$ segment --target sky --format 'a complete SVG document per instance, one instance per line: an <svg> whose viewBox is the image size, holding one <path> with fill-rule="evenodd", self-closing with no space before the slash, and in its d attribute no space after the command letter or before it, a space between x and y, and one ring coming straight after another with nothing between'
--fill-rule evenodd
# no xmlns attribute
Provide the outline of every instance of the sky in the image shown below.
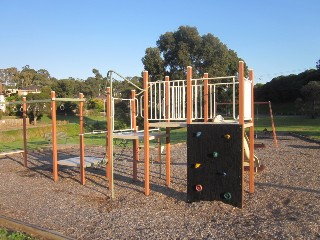
<svg viewBox="0 0 320 240"><path fill-rule="evenodd" d="M27 65L36 70L43 69L48 70L51 76L60 79L72 77L77 79L86 79L94 76L92 69L97 68L104 77L109 70L113 70L124 76L139 76L143 70L142 59L148 47L156 47L156 42L163 33L177 31L179 26L186 25L197 28L201 36L210 33L219 38L228 48L233 50L245 61L249 68L254 70L256 83L264 83L280 75L296 74L315 67L317 62L320 58L320 28L319 24L320 0L199 0L195 1L187 0L118 0L114 1L104 0L56 0L52 1L34 0L1 0L0 21L0 69L14 67L20 70Z"/></svg>

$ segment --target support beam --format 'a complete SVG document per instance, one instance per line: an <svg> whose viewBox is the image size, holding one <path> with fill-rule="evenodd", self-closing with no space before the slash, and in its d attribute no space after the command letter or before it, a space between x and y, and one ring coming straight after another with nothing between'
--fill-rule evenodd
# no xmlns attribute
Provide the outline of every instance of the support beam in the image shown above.
<svg viewBox="0 0 320 240"><path fill-rule="evenodd" d="M56 121L56 100L55 96L56 96L54 91L52 91L51 94L51 108L52 126L52 148L53 166L53 179L56 183L58 180L58 163L57 146Z"/></svg>
<svg viewBox="0 0 320 240"><path fill-rule="evenodd" d="M80 181L82 185L85 185L85 167L84 150L84 136L83 119L83 104L82 100L79 104L79 116L80 132L79 136L80 144ZM79 100L83 99L83 95L81 92L79 95Z"/></svg>
<svg viewBox="0 0 320 240"><path fill-rule="evenodd" d="M107 86L107 157L106 174L107 174L109 185L108 183L109 188L111 191L112 198L114 198L114 188L113 169L113 117L112 102L112 98L111 93L112 95L111 88Z"/></svg>
<svg viewBox="0 0 320 240"><path fill-rule="evenodd" d="M170 138L170 134L171 128L170 127L166 127L166 184L169 188L171 184L171 151ZM170 110L169 108L170 104L170 93L169 76L166 76L165 79L165 104L166 108L165 114L166 122L170 122L170 114L169 116Z"/></svg>
<svg viewBox="0 0 320 240"><path fill-rule="evenodd" d="M150 162L149 141L149 118L148 120L149 115L149 111L148 84L148 71L144 71L143 74L143 79L144 99L144 166L145 184L144 182L145 188L145 195L148 196L150 195Z"/></svg>
<svg viewBox="0 0 320 240"><path fill-rule="evenodd" d="M276 134L274 120L272 110L271 102L269 100L268 105L269 103L270 118L271 116L272 127L274 142L275 146L278 147L278 144Z"/></svg>
<svg viewBox="0 0 320 240"><path fill-rule="evenodd" d="M24 154L23 152L24 160L24 166L27 167L27 153L28 155L27 148L27 121L26 123L27 110L26 97L21 98L23 99L23 134L24 150Z"/></svg>

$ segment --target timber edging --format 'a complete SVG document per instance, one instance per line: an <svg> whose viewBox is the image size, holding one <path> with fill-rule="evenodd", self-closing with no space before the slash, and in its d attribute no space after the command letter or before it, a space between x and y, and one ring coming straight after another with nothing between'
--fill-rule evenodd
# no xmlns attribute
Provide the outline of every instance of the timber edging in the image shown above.
<svg viewBox="0 0 320 240"><path fill-rule="evenodd" d="M27 234L40 239L57 240L61 240L65 239L72 240L75 238L72 238L65 236L58 232L53 230L47 229L34 225L27 223L8 217L1 215L0 216L0 226L10 230L19 231Z"/></svg>

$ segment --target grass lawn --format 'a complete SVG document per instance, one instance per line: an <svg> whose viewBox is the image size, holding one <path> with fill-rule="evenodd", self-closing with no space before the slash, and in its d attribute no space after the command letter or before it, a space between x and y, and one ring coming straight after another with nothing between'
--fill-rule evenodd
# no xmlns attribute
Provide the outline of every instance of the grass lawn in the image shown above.
<svg viewBox="0 0 320 240"><path fill-rule="evenodd" d="M320 140L320 118L317 118L313 119L307 116L276 116L275 115L274 120L276 131L287 132L291 132L296 133L307 136L314 139ZM255 130L257 131L261 131L265 128L269 129L267 130L272 130L270 117L266 116L262 116L264 117L259 117L259 119L255 119Z"/></svg>
<svg viewBox="0 0 320 240"><path fill-rule="evenodd" d="M275 126L277 132L292 132L304 135L314 139L320 140L320 118L313 119L309 117L301 116L281 116L279 115L274 117ZM49 146L50 144L44 137L45 134L51 132L50 118L43 118L38 126L30 126L27 131L28 147L30 150L39 148L43 146ZM23 133L21 127L20 129L10 130L0 130L0 152L2 152L23 149ZM63 124L57 125L57 131L67 133L68 138L66 143L65 139L61 139L57 142L60 144L79 144L79 118L74 116L58 116L58 120L67 120L68 124ZM93 129L104 130L106 125L105 118L103 117L85 117L85 132L92 132ZM259 115L259 118L255 119L255 131L261 131L266 127L269 131L272 129L271 124L271 118L267 115ZM90 135L85 135L85 145L99 145L104 146L106 142L105 138L105 134L94 134ZM180 129L172 129L171 134L171 143L186 142L186 131L185 127ZM128 146L131 146L131 141L129 141Z"/></svg>

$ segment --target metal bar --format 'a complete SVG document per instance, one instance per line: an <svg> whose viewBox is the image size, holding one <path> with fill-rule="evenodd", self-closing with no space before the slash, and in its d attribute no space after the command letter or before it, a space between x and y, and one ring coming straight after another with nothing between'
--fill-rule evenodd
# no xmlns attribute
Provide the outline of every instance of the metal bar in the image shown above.
<svg viewBox="0 0 320 240"><path fill-rule="evenodd" d="M241 154L242 164L244 161L244 156L245 158L244 151L245 132L244 125L244 63L243 61L239 61L239 68L238 72L239 82L239 124L243 125L242 126L242 132L241 136L242 142L242 149ZM244 194L244 169L242 166L242 197ZM243 196L242 198L242 206L243 204Z"/></svg>
<svg viewBox="0 0 320 240"><path fill-rule="evenodd" d="M214 85L213 88L214 88L213 93L214 97L213 95L213 103L214 113L213 118L216 117L217 106L216 103L216 85Z"/></svg>
<svg viewBox="0 0 320 240"><path fill-rule="evenodd" d="M183 102L182 100L183 104L182 102L183 110L182 108L183 114L183 118L186 118L186 103L185 105L186 101L186 85L184 80L182 83L182 92Z"/></svg>
<svg viewBox="0 0 320 240"><path fill-rule="evenodd" d="M153 90L152 87L153 89L153 84L150 84L150 118L153 119Z"/></svg>
<svg viewBox="0 0 320 240"><path fill-rule="evenodd" d="M63 102L84 102L87 100L84 98L81 99L77 98L55 98L56 101Z"/></svg>
<svg viewBox="0 0 320 240"><path fill-rule="evenodd" d="M204 122L208 122L208 73L204 73Z"/></svg>
<svg viewBox="0 0 320 240"><path fill-rule="evenodd" d="M161 89L161 85L163 84L159 83L158 82L159 86L158 88L159 90L159 96L158 94L159 102L158 104L159 108L159 119L163 118L162 117L162 103L161 105L162 99L162 94L160 93L162 93Z"/></svg>
<svg viewBox="0 0 320 240"><path fill-rule="evenodd" d="M139 140L135 139L136 140L132 140L133 146L133 179L136 180L137 180L137 165L139 158ZM137 132L136 117L136 113L135 90L131 90L131 118L132 126L131 126L134 130L132 131Z"/></svg>
<svg viewBox="0 0 320 240"><path fill-rule="evenodd" d="M42 100L26 100L27 105L29 103L48 103L52 101L51 99L46 99ZM23 101L13 101L11 102L0 102L0 104L11 105L22 104L25 102Z"/></svg>
<svg viewBox="0 0 320 240"><path fill-rule="evenodd" d="M239 122L240 124L244 124L244 63L243 61L239 61Z"/></svg>
<svg viewBox="0 0 320 240"><path fill-rule="evenodd" d="M193 87L194 91L193 92L194 96L193 101L194 99L194 103L193 116L194 114L193 118L196 119L197 119L198 115L198 92L197 81L196 79L195 84Z"/></svg>
<svg viewBox="0 0 320 240"><path fill-rule="evenodd" d="M235 88L235 78L233 78L233 117L235 121L237 119L236 114L236 100L235 91L236 93Z"/></svg>
<svg viewBox="0 0 320 240"><path fill-rule="evenodd" d="M226 76L224 77L216 77L208 78L208 80L219 80L226 79L230 79L236 76ZM204 78L199 78L197 79L192 79L195 80L204 80Z"/></svg>
<svg viewBox="0 0 320 240"><path fill-rule="evenodd" d="M250 126L249 141L249 148L250 152L249 165L249 191L250 193L254 193L254 91L254 75L253 70L249 70L249 78L251 81L251 121L252 125Z"/></svg>
<svg viewBox="0 0 320 240"><path fill-rule="evenodd" d="M187 68L187 124L191 124L192 122L192 89L192 68L193 67L189 66Z"/></svg>

